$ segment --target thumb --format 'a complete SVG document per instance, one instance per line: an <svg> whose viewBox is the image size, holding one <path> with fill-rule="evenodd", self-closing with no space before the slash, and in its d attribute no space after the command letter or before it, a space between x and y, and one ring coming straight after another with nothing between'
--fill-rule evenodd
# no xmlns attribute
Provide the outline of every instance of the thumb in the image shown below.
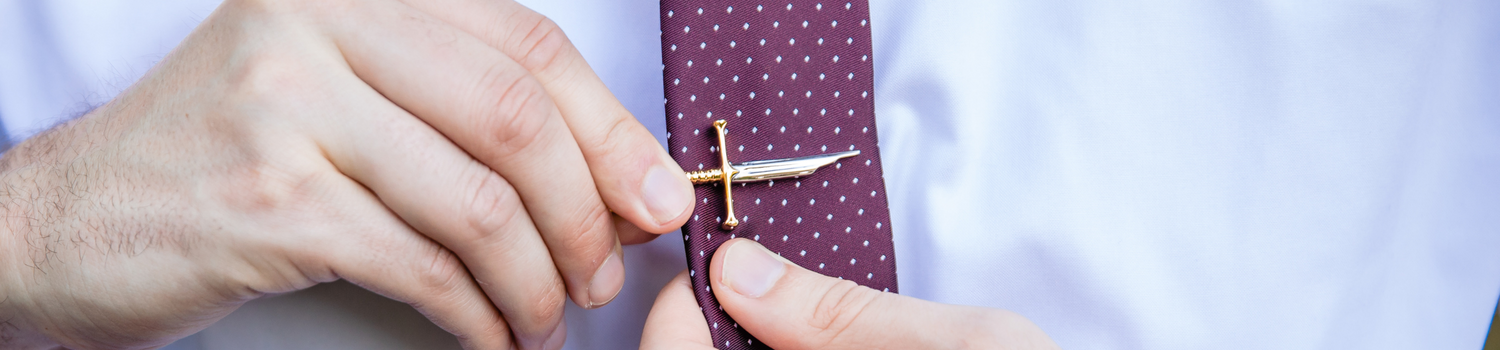
<svg viewBox="0 0 1500 350"><path fill-rule="evenodd" d="M710 269L712 286L722 307L738 324L767 345L778 349L958 348L1056 348L1043 332L1022 316L1003 310L936 303L867 288L850 281L829 277L807 270L776 255L753 241L741 238L727 242L716 252Z"/></svg>

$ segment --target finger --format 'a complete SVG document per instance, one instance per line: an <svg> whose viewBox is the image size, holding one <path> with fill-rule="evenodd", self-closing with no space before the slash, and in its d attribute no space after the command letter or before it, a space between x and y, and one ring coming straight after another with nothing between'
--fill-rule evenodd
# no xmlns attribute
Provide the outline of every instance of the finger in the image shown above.
<svg viewBox="0 0 1500 350"><path fill-rule="evenodd" d="M664 286L650 312L646 321L640 346L641 349L663 350L670 349L714 349L708 324L694 296L687 270L684 270Z"/></svg>
<svg viewBox="0 0 1500 350"><path fill-rule="evenodd" d="M377 202L373 196L358 184L341 177L326 186L345 187L333 192L354 194L348 198L334 201L340 204L321 220L335 224L328 230L329 234L310 238L308 244L292 247L304 258L321 260L333 276L345 279L385 296L411 305L443 329L457 336L466 349L491 349L510 348L512 343L507 324L454 254L414 231Z"/></svg>
<svg viewBox="0 0 1500 350"><path fill-rule="evenodd" d="M618 236L621 243L625 245L643 244L651 241L658 237L659 235L645 231L622 217L618 215L612 215L612 221Z"/></svg>
<svg viewBox="0 0 1500 350"><path fill-rule="evenodd" d="M710 267L712 288L723 309L742 327L772 348L787 349L954 348L976 345L980 348L998 347L997 336L1009 334L1028 335L1041 334L1030 322L1002 310L941 304L874 290L845 280L824 276L802 268L767 250L753 241L741 238L726 242L715 254Z"/></svg>
<svg viewBox="0 0 1500 350"><path fill-rule="evenodd" d="M669 156L651 133L626 110L598 77L578 51L554 22L514 1L464 0L403 0L411 5L468 32L503 52L529 70L550 94L581 148L603 199L613 211L646 231L659 234L675 230L687 221L693 205L694 194L680 167Z"/></svg>
<svg viewBox="0 0 1500 350"><path fill-rule="evenodd" d="M585 308L598 307L612 300L624 284L623 262L613 258L616 241L609 213L598 194L578 146L544 89L522 67L501 53L461 31L399 3L374 2L340 10L340 18L358 18L338 25L333 35L355 73L383 95L425 121L514 186L542 237L574 301Z"/></svg>
<svg viewBox="0 0 1500 350"><path fill-rule="evenodd" d="M344 92L350 103L331 102L331 109L351 118L322 118L309 121L314 136L340 171L367 187L392 211L414 228L456 253L508 321L518 341L526 348L537 348L551 342L561 342L564 336L561 327L565 295L563 284L545 244L530 220L517 193L506 180L472 158L435 130L390 102L351 75L334 81L345 82L330 90Z"/></svg>

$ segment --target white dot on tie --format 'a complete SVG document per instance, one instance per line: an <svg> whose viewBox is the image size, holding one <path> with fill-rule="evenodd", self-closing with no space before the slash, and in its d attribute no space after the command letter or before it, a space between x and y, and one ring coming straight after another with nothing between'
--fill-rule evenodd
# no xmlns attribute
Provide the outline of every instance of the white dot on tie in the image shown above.
<svg viewBox="0 0 1500 350"><path fill-rule="evenodd" d="M834 134L839 134L841 130L841 128L840 127L836 127L834 131L836 133Z"/></svg>
<svg viewBox="0 0 1500 350"><path fill-rule="evenodd" d="M857 178L853 178L852 182L855 184L858 184L859 183L859 179Z"/></svg>
<svg viewBox="0 0 1500 350"><path fill-rule="evenodd" d="M867 24L867 20L861 20L861 26L865 26Z"/></svg>
<svg viewBox="0 0 1500 350"><path fill-rule="evenodd" d="M770 218L768 218L768 223L774 223L774 217Z"/></svg>
<svg viewBox="0 0 1500 350"><path fill-rule="evenodd" d="M827 147L828 146L824 145L821 148L822 153L827 151Z"/></svg>
<svg viewBox="0 0 1500 350"><path fill-rule="evenodd" d="M680 85L680 79L674 79L674 85Z"/></svg>
<svg viewBox="0 0 1500 350"><path fill-rule="evenodd" d="M831 22L831 27L836 28L838 24L838 21L835 20Z"/></svg>
<svg viewBox="0 0 1500 350"><path fill-rule="evenodd" d="M716 24L713 26L713 30L715 31L718 31L720 27L718 24Z"/></svg>
<svg viewBox="0 0 1500 350"><path fill-rule="evenodd" d="M674 12L672 11L668 11L667 16L670 18L672 18L674 14Z"/></svg>
<svg viewBox="0 0 1500 350"><path fill-rule="evenodd" d="M763 6L759 5L757 5L757 11L760 12L763 10Z"/></svg>
<svg viewBox="0 0 1500 350"><path fill-rule="evenodd" d="M802 222L802 218L800 217L799 216L796 220L796 223L800 224Z"/></svg>
<svg viewBox="0 0 1500 350"><path fill-rule="evenodd" d="M866 240L864 242L863 240L863 245L867 247L869 246L869 242L870 241Z"/></svg>
<svg viewBox="0 0 1500 350"><path fill-rule="evenodd" d="M813 236L815 239L820 237L820 233L815 231Z"/></svg>
<svg viewBox="0 0 1500 350"><path fill-rule="evenodd" d="M783 201L781 203L782 206L786 206L788 202L786 199L783 199Z"/></svg>
<svg viewBox="0 0 1500 350"><path fill-rule="evenodd" d="M869 57L868 55L863 55L862 60L863 61L868 61Z"/></svg>
<svg viewBox="0 0 1500 350"><path fill-rule="evenodd" d="M722 100L726 99L726 94L722 93L721 93L719 97L720 100Z"/></svg>
<svg viewBox="0 0 1500 350"><path fill-rule="evenodd" d="M747 57L746 59L746 63L749 64L754 61L752 57Z"/></svg>
<svg viewBox="0 0 1500 350"><path fill-rule="evenodd" d="M872 279L873 275L873 273L867 273L867 279Z"/></svg>
<svg viewBox="0 0 1500 350"><path fill-rule="evenodd" d="M840 196L840 202L845 202L846 198L845 196Z"/></svg>
<svg viewBox="0 0 1500 350"><path fill-rule="evenodd" d="M805 93L805 97L808 98L810 98L812 93L810 92L812 91L806 91Z"/></svg>
<svg viewBox="0 0 1500 350"><path fill-rule="evenodd" d="M697 12L699 15L703 14L703 8L698 8Z"/></svg>
<svg viewBox="0 0 1500 350"><path fill-rule="evenodd" d="M768 143L767 148L768 151L773 149L773 145L769 144ZM873 191L872 193L872 198L873 196Z"/></svg>
<svg viewBox="0 0 1500 350"><path fill-rule="evenodd" d="M695 102L696 100L696 95L690 95L690 102Z"/></svg>
<svg viewBox="0 0 1500 350"><path fill-rule="evenodd" d="M721 59L717 59L716 61L716 65L721 66L723 65L723 60Z"/></svg>
<svg viewBox="0 0 1500 350"><path fill-rule="evenodd" d="M794 144L794 151L799 151L800 149L800 144L796 144L795 146Z"/></svg>
<svg viewBox="0 0 1500 350"><path fill-rule="evenodd" d="M708 77L704 77L703 80L703 81L706 85L710 80L710 78Z"/></svg>
<svg viewBox="0 0 1500 350"><path fill-rule="evenodd" d="M868 127L864 127L862 130L862 133L868 133ZM867 160L867 164L865 165L868 165L869 160Z"/></svg>
<svg viewBox="0 0 1500 350"><path fill-rule="evenodd" d="M773 24L773 28L779 28L779 21L774 21Z"/></svg>
<svg viewBox="0 0 1500 350"><path fill-rule="evenodd" d="M846 10L849 10L851 8L852 4L853 3L846 3Z"/></svg>
<svg viewBox="0 0 1500 350"><path fill-rule="evenodd" d="M784 89L783 91L779 91L778 93L778 97L784 97Z"/></svg>
<svg viewBox="0 0 1500 350"><path fill-rule="evenodd" d="M793 5L789 3L786 8L787 10L791 10L793 7Z"/></svg>
<svg viewBox="0 0 1500 350"><path fill-rule="evenodd" d="M763 46L766 44L766 41L763 37L760 41L760 45Z"/></svg>
<svg viewBox="0 0 1500 350"><path fill-rule="evenodd" d="M876 191L872 191L870 195L871 197L875 197L877 192Z"/></svg>
<svg viewBox="0 0 1500 350"><path fill-rule="evenodd" d="M876 228L878 229L882 227L882 223L878 222L876 224Z"/></svg>
<svg viewBox="0 0 1500 350"><path fill-rule="evenodd" d="M810 126L809 128L808 126L807 133L812 133L813 127Z"/></svg>
<svg viewBox="0 0 1500 350"><path fill-rule="evenodd" d="M838 245L833 245L832 247L832 251L838 251Z"/></svg>
<svg viewBox="0 0 1500 350"><path fill-rule="evenodd" d="M733 82L738 82L739 78L738 79L738 75L735 75L731 77Z"/></svg>
<svg viewBox="0 0 1500 350"><path fill-rule="evenodd" d="M700 50L705 49L706 47L706 42L700 42Z"/></svg>
<svg viewBox="0 0 1500 350"><path fill-rule="evenodd" d="M810 198L809 205L814 205L816 200L815 199L811 199ZM800 185L800 182L799 183Z"/></svg>
<svg viewBox="0 0 1500 350"><path fill-rule="evenodd" d="M879 259L881 261L885 261L886 259L886 255L881 255Z"/></svg>
<svg viewBox="0 0 1500 350"><path fill-rule="evenodd" d="M791 79L792 80L796 80L797 74L798 73L793 73L790 75Z"/></svg>
<svg viewBox="0 0 1500 350"><path fill-rule="evenodd" d="M817 3L815 7L816 7L816 9L820 11L822 7L821 3Z"/></svg>
<svg viewBox="0 0 1500 350"><path fill-rule="evenodd" d="M803 250L799 253L801 256L805 256L806 255L806 251L804 250Z"/></svg>
<svg viewBox="0 0 1500 350"><path fill-rule="evenodd" d="M828 181L824 180L822 186L826 188L828 185Z"/></svg>
<svg viewBox="0 0 1500 350"><path fill-rule="evenodd" d="M864 209L860 208L862 209L859 209L857 213L858 215L862 215L864 211Z"/></svg>
<svg viewBox="0 0 1500 350"><path fill-rule="evenodd" d="M779 63L782 61L782 56L778 55L776 58L776 62Z"/></svg>
<svg viewBox="0 0 1500 350"><path fill-rule="evenodd" d="M850 233L852 231L852 227L846 227L845 233Z"/></svg>
<svg viewBox="0 0 1500 350"><path fill-rule="evenodd" d="M823 45L824 41L824 39L823 38L819 38L817 44L819 45ZM835 64L837 62L836 58L835 60Z"/></svg>
<svg viewBox="0 0 1500 350"><path fill-rule="evenodd" d="M688 67L692 67L693 63L693 61L692 60L688 60L686 64L687 64Z"/></svg>
<svg viewBox="0 0 1500 350"><path fill-rule="evenodd" d="M851 109L846 113L850 116L852 116L854 115L854 111L855 110Z"/></svg>
<svg viewBox="0 0 1500 350"><path fill-rule="evenodd" d="M684 32L686 33L690 32L690 26L685 26L684 28Z"/></svg>
<svg viewBox="0 0 1500 350"><path fill-rule="evenodd" d="M676 51L677 47L674 43L673 45L670 46L670 50L672 51Z"/></svg>
<svg viewBox="0 0 1500 350"><path fill-rule="evenodd" d="M826 115L827 113L827 109L823 109L820 111L820 115ZM810 97L810 92L809 95L808 97Z"/></svg>
<svg viewBox="0 0 1500 350"><path fill-rule="evenodd" d="M856 264L856 259L851 259L850 261L850 265L852 265Z"/></svg>
<svg viewBox="0 0 1500 350"><path fill-rule="evenodd" d="M819 264L819 269L823 269L825 266L824 262Z"/></svg>
<svg viewBox="0 0 1500 350"><path fill-rule="evenodd" d="M804 28L807 28L809 24L809 22L805 20L802 24L803 29Z"/></svg>
<svg viewBox="0 0 1500 350"><path fill-rule="evenodd" d="M804 62L806 63L810 62L810 56L805 56L804 58Z"/></svg>
<svg viewBox="0 0 1500 350"><path fill-rule="evenodd" d="M734 7L730 6L726 8L726 13L732 13Z"/></svg>
<svg viewBox="0 0 1500 350"><path fill-rule="evenodd" d="M848 75L848 79L851 80L853 79L854 75L854 73L849 73Z"/></svg>
<svg viewBox="0 0 1500 350"><path fill-rule="evenodd" d="M851 37L847 39L846 43L850 45L852 45L852 41L853 41L852 37Z"/></svg>
<svg viewBox="0 0 1500 350"><path fill-rule="evenodd" d="M839 91L835 91L833 95L836 98L840 96L840 92ZM821 74L820 76L820 80L822 78Z"/></svg>
<svg viewBox="0 0 1500 350"><path fill-rule="evenodd" d="M827 215L827 220L831 220L833 217L832 213Z"/></svg>
<svg viewBox="0 0 1500 350"><path fill-rule="evenodd" d="M755 97L755 92L750 92L749 94L749 98L752 99L756 98Z"/></svg>

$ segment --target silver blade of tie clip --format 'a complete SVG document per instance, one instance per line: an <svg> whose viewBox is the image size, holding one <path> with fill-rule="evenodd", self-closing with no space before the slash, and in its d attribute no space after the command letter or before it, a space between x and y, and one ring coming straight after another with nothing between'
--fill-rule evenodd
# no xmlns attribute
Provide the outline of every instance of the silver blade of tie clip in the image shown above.
<svg viewBox="0 0 1500 350"><path fill-rule="evenodd" d="M831 164L841 159L860 155L859 149L850 151L793 158L753 161L730 164L737 171L731 178L732 182L752 182L810 175L819 168Z"/></svg>

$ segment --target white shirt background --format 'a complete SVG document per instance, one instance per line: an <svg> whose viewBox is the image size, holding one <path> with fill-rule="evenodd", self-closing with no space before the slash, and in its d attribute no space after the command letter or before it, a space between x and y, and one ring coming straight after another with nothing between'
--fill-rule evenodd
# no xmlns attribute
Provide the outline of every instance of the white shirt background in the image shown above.
<svg viewBox="0 0 1500 350"><path fill-rule="evenodd" d="M1479 348L1500 292L1500 3L1490 1L1321 1L1191 2L1169 1L876 1L873 6L877 112L903 294L943 302L1011 309L1033 320L1064 348L1144 349ZM160 1L147 6L124 1L0 0L0 118L13 141L108 100L155 63L215 6L211 0ZM453 341L409 309L342 283L255 301L176 348L427 348L453 346ZM522 0L559 23L626 107L662 138L663 124L657 0ZM601 310L568 309L569 348L633 348L658 288L685 266L680 240L668 238L626 249L628 281L619 299Z"/></svg>

